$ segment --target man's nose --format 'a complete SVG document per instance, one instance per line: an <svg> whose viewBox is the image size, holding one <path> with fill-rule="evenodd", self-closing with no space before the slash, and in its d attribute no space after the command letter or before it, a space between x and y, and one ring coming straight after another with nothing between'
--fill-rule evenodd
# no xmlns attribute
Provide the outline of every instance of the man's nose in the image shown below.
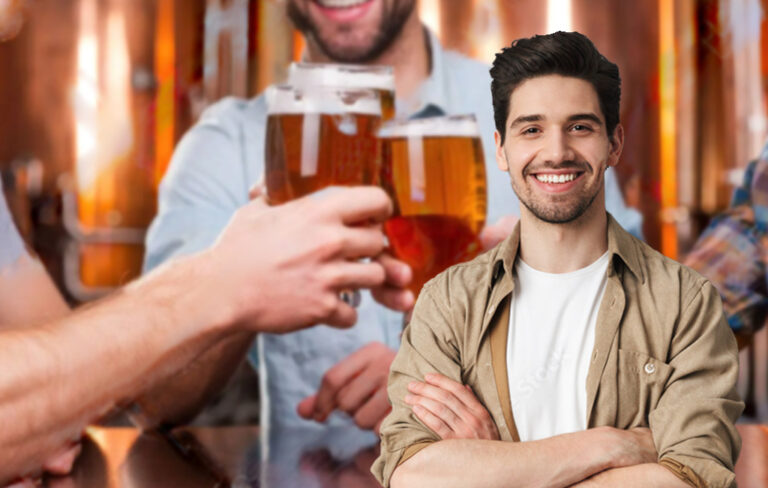
<svg viewBox="0 0 768 488"><path fill-rule="evenodd" d="M574 153L567 135L561 131L550 131L544 139L543 141L544 147L542 148L541 157L546 161L554 164L558 164L567 161L572 161L574 158Z"/></svg>

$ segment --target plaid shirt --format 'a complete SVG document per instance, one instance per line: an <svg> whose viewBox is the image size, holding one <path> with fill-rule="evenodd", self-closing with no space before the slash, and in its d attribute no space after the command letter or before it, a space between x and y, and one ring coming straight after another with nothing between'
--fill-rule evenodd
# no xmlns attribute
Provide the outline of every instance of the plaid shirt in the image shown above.
<svg viewBox="0 0 768 488"><path fill-rule="evenodd" d="M752 162L747 167L742 185L735 190L730 207L711 221L685 260L685 264L698 271L712 282L721 294L728 323L735 333L750 335L763 326L768 310L768 283L766 275L766 264L768 256L768 144L757 160Z"/></svg>

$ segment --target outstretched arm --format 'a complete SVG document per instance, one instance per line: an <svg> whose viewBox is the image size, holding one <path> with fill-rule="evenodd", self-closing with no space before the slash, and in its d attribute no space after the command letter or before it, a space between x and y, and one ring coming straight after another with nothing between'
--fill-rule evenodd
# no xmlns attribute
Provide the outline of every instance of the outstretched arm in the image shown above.
<svg viewBox="0 0 768 488"><path fill-rule="evenodd" d="M338 298L339 288L380 286L385 280L385 270L377 262L356 262L349 259L378 255L383 247L383 235L377 226L360 226L359 222L381 221L391 213L391 204L382 190L367 188L345 190L323 202L301 200L271 210L256 202L241 209L211 250L168 264L97 304L86 307L64 318L33 327L0 331L0 442L0 485L16 477L35 474L47 458L80 436L84 427L112 409L124 405L179 370L207 349L233 333L288 332L320 322L344 327L353 325L356 311ZM252 236L269 232L271 238L255 243ZM305 306L289 307L298 300Z"/></svg>

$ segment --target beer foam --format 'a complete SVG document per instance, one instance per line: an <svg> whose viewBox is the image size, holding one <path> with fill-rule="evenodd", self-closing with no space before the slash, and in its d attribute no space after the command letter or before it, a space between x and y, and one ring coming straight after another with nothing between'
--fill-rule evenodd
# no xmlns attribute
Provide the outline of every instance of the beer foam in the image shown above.
<svg viewBox="0 0 768 488"><path fill-rule="evenodd" d="M265 95L269 114L303 114L307 113L338 114L350 113L377 116L381 116L381 103L379 94L375 90L355 89L348 90L338 87L313 87L299 88L288 85L273 85L268 88Z"/></svg>
<svg viewBox="0 0 768 488"><path fill-rule="evenodd" d="M393 69L389 66L374 66L335 64L312 63L300 62L302 63L291 63L288 76L288 83L297 87L320 86L329 86L347 88L366 88L395 91L395 83Z"/></svg>
<svg viewBox="0 0 768 488"><path fill-rule="evenodd" d="M480 132L474 115L461 115L457 116L446 116L422 118L403 121L389 122L384 125L379 131L379 137L384 138L429 137L446 137L450 136L463 137L478 137Z"/></svg>

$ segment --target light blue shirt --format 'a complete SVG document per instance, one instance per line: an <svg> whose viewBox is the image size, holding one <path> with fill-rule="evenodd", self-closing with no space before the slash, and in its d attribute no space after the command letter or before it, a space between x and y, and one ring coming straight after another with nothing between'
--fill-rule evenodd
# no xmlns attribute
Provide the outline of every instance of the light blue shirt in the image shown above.
<svg viewBox="0 0 768 488"><path fill-rule="evenodd" d="M4 196L2 190L2 181L0 178L0 274L8 267L17 262L26 252L23 241L13 221Z"/></svg>
<svg viewBox="0 0 768 488"><path fill-rule="evenodd" d="M202 250L211 245L237 209L248 202L248 189L262 177L267 109L263 95L251 100L225 99L207 110L199 123L186 134L177 148L168 171L160 187L159 210L147 236L145 269L149 270L170 258ZM262 405L262 424L280 428L300 425L306 428L322 428L319 424L302 420L295 412L299 401L317 391L324 373L341 360L369 342L379 341L394 349L399 347L402 315L377 304L365 290L358 310L358 324L344 331L322 325L286 335L260 334L248 358L259 365ZM488 224L507 214L519 215L519 203L510 185L508 175L497 168L494 156L494 128L488 66L441 48L436 38L431 36L432 72L414 98L397 104L398 115L475 114L483 137L488 183ZM636 211L625 207L613 171L606 172L606 197L608 209L621 224L639 235L642 218ZM332 426L353 425L352 419L337 411L327 421ZM267 232L255 238L266 239L274 238Z"/></svg>

